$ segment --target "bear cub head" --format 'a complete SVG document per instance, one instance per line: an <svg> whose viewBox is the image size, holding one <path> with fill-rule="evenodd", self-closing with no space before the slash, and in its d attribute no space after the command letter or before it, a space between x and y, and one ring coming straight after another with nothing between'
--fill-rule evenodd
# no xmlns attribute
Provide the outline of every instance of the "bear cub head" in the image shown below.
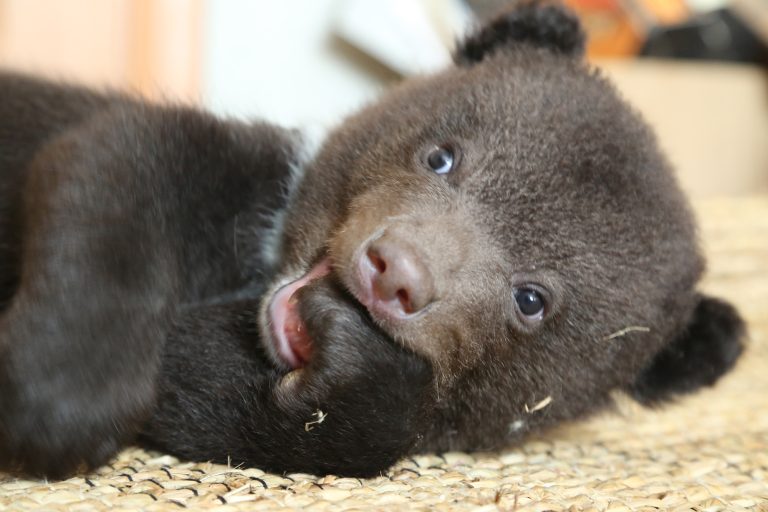
<svg viewBox="0 0 768 512"><path fill-rule="evenodd" d="M430 405L420 445L423 449L489 449L520 438L527 432L584 415L610 403L613 391L622 390L646 405L711 384L732 366L742 350L743 324L732 306L696 291L704 267L691 211L649 127L602 75L583 60L585 35L574 16L559 6L543 2L521 2L459 43L453 66L437 74L409 80L347 120L332 132L296 182L280 226L278 279L263 301L260 321L266 350L276 367L284 369L287 392L301 392L300 382L320 363L316 356L337 342L316 319L326 284L342 291L328 296L334 311L340 307L363 311L366 322L352 314L345 328L360 338L380 335L427 362L432 372ZM335 346L333 358L322 358L322 364L338 366L339 385L353 371L342 347ZM387 393L388 375L380 375L381 393Z"/></svg>

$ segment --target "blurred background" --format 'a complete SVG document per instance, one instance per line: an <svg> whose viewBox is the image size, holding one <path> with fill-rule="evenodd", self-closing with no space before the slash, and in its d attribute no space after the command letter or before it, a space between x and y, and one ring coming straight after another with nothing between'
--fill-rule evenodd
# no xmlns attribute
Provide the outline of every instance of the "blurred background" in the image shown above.
<svg viewBox="0 0 768 512"><path fill-rule="evenodd" d="M449 65L454 40L507 3L497 0L0 0L0 63L3 67L96 86L128 89L154 99L199 104L220 114L245 118L262 117L284 125L322 129L330 126L389 86L410 75L427 72ZM658 131L661 142L679 172L684 187L696 197L768 193L768 0L566 0L581 16L590 36L588 57L616 81L626 97L638 107Z"/></svg>

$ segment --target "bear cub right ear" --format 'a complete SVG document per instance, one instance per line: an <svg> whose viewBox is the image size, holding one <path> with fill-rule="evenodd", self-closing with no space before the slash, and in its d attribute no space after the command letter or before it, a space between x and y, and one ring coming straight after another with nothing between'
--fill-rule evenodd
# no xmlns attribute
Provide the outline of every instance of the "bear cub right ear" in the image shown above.
<svg viewBox="0 0 768 512"><path fill-rule="evenodd" d="M631 396L643 405L653 405L671 399L676 395L692 392L704 386L711 386L723 375L732 369L744 349L745 326L737 311L728 303L711 297L701 296L686 330L657 354L640 374L628 390Z"/></svg>
<svg viewBox="0 0 768 512"><path fill-rule="evenodd" d="M584 53L586 37L578 19L573 13L560 4L538 0L523 0L514 3L514 7L492 19L475 33L468 36L464 41L459 43L453 58L457 65L467 66L480 62L486 57L502 47L509 47L520 44L526 44L551 50L556 53L580 58Z"/></svg>

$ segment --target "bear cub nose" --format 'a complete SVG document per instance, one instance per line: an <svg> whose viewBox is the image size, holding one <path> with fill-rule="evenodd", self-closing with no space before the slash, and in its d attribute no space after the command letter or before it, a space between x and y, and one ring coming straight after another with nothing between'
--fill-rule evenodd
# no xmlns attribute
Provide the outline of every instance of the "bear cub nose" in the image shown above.
<svg viewBox="0 0 768 512"><path fill-rule="evenodd" d="M399 317L416 313L424 309L434 299L434 279L425 261L411 244L401 239L385 234L371 243L363 256L368 268L368 278L364 278L363 286L369 286L370 295L374 302L373 308L369 308L373 314L380 312L388 316Z"/></svg>

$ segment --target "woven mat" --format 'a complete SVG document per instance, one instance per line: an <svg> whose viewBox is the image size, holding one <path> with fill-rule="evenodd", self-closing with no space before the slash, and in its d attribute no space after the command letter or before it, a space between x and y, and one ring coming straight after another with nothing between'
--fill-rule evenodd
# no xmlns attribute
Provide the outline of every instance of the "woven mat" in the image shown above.
<svg viewBox="0 0 768 512"><path fill-rule="evenodd" d="M751 345L737 369L717 386L658 411L647 411L621 399L618 414L606 414L584 423L564 427L501 453L477 454L448 453L441 456L419 456L403 461L383 477L367 480L294 474L279 476L252 469L184 462L162 454L133 449L124 451L109 465L88 476L57 482L26 481L0 476L0 510L176 510L186 508L221 510L305 509L310 510L432 509L515 510L680 510L710 511L731 510L768 510L768 198L709 201L696 205L702 224L702 237L711 266L703 288L734 301L750 323Z"/></svg>

